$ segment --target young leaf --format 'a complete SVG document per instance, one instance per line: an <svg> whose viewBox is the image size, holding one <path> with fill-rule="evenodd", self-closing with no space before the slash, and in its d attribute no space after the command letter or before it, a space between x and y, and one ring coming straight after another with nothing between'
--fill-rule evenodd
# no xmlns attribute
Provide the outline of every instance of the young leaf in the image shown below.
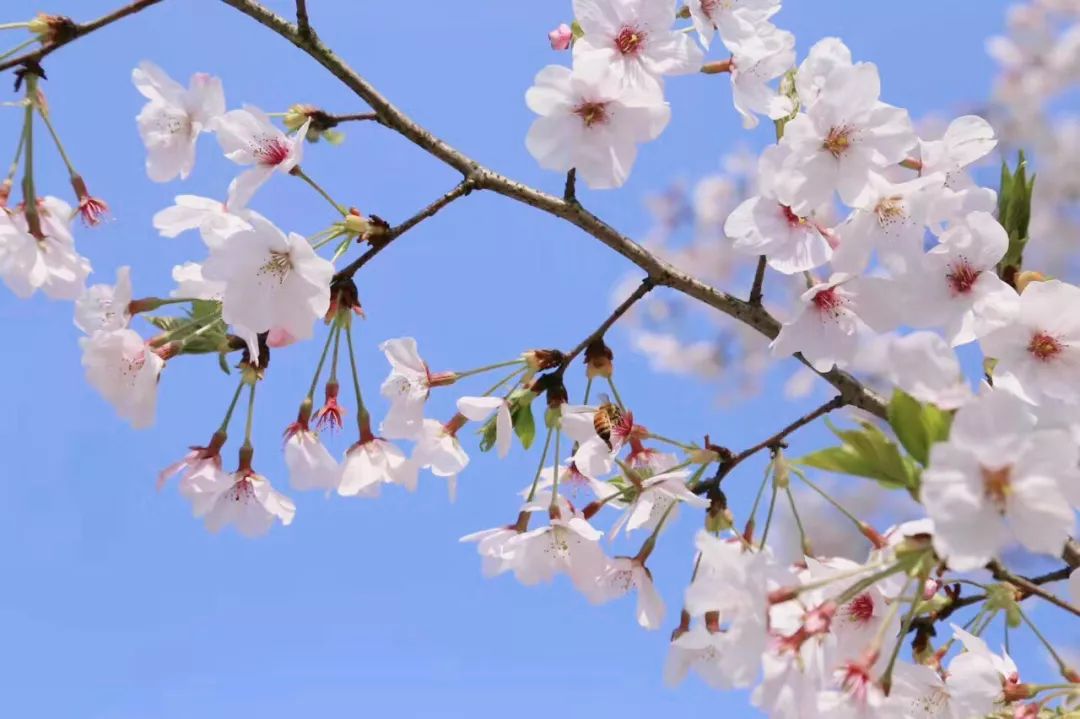
<svg viewBox="0 0 1080 719"><path fill-rule="evenodd" d="M887 410L889 424L904 448L917 462L924 466L928 464L930 445L946 440L951 426L952 415L931 404L923 404L898 388L894 393Z"/></svg>
<svg viewBox="0 0 1080 719"><path fill-rule="evenodd" d="M913 494L917 492L921 473L919 467L875 426L868 423L861 423L861 430L840 430L830 423L829 428L843 441L841 446L820 450L797 460L799 464L835 472L873 479L888 489L906 489Z"/></svg>

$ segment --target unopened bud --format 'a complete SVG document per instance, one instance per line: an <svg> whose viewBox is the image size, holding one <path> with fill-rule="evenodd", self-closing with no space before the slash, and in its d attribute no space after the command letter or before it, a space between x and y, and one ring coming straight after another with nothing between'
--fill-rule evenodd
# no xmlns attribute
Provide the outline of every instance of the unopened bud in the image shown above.
<svg viewBox="0 0 1080 719"><path fill-rule="evenodd" d="M711 507L705 516L705 529L710 532L715 533L723 532L733 527L734 519L729 507L718 508L714 513Z"/></svg>
<svg viewBox="0 0 1080 719"><path fill-rule="evenodd" d="M319 109L312 105L298 103L289 107L284 116L283 121L285 126L288 130L295 131L301 128L312 116Z"/></svg>
<svg viewBox="0 0 1080 719"><path fill-rule="evenodd" d="M613 373L613 352L600 337L589 343L584 352L584 359L586 366L586 375L590 380L597 377L610 378Z"/></svg>
<svg viewBox="0 0 1080 719"><path fill-rule="evenodd" d="M1034 282L1043 282L1049 279L1045 274L1036 271L1029 270L1022 271L1016 275L1015 283L1017 291L1022 293L1028 285Z"/></svg>
<svg viewBox="0 0 1080 719"><path fill-rule="evenodd" d="M572 43L574 34L572 29L567 23L563 23L548 33L549 42L552 49L558 51L563 51L569 49Z"/></svg>
<svg viewBox="0 0 1080 719"><path fill-rule="evenodd" d="M1036 693L1031 685L1023 683L1015 683L1007 682L1004 687L1003 691L1004 701L1007 703L1018 701L1032 697Z"/></svg>
<svg viewBox="0 0 1080 719"><path fill-rule="evenodd" d="M344 228L347 232L361 236L367 234L371 229L371 223L363 216L358 212L351 212L346 215L343 221Z"/></svg>
<svg viewBox="0 0 1080 719"><path fill-rule="evenodd" d="M70 18L63 16L40 13L28 23L28 30L37 36L42 43L47 45L59 42L67 42L74 38L78 30L78 25Z"/></svg>
<svg viewBox="0 0 1080 719"><path fill-rule="evenodd" d="M777 452L774 463L773 480L773 485L776 491L784 491L790 486L790 470L786 460L784 460L782 452Z"/></svg>

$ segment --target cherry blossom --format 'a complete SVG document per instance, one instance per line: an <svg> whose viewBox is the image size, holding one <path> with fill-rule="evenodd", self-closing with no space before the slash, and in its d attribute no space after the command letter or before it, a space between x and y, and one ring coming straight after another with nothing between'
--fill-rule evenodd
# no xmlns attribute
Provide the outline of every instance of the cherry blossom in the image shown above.
<svg viewBox="0 0 1080 719"><path fill-rule="evenodd" d="M579 515L569 513L564 507L551 516L549 525L515 535L507 541L506 550L515 554L514 569L516 578L527 586L552 581L557 574L566 573L577 588L587 596L596 590L597 581L606 566L606 559L599 545L602 534Z"/></svg>
<svg viewBox="0 0 1080 719"><path fill-rule="evenodd" d="M220 144L227 158L239 164L253 166L238 176L230 188L228 203L229 207L245 207L259 187L267 181L274 172L290 173L302 160L304 142L310 119L290 138L272 123L265 113L253 106L245 106L244 109L227 112L216 119L214 128Z"/></svg>
<svg viewBox="0 0 1080 719"><path fill-rule="evenodd" d="M1015 377L1026 396L1037 402L1042 397L1071 401L1080 399L1080 322L1076 313L1065 309L1080 306L1080 289L1064 282L1054 280L1030 284L1020 296L1018 310L1008 324L983 337L981 343L984 353L996 360L995 373L1008 373Z"/></svg>
<svg viewBox="0 0 1080 719"><path fill-rule="evenodd" d="M876 67L868 62L847 67L837 65L827 76L819 98L803 113L786 124L781 144L791 151L784 161L784 190L796 201L791 205L798 214L809 211L829 199L835 190L848 205L858 202L867 188L871 171L899 163L916 142L907 111L879 102L880 83Z"/></svg>
<svg viewBox="0 0 1080 719"><path fill-rule="evenodd" d="M780 10L780 0L691 0L687 3L693 25L703 45L708 49L715 34L719 33L722 41L726 44L740 41L758 32L768 19Z"/></svg>
<svg viewBox="0 0 1080 719"><path fill-rule="evenodd" d="M665 0L573 0L574 14L585 34L573 44L575 73L597 78L610 74L613 80L623 87L660 94L663 76L697 72L702 65L703 53L686 34L674 31L675 3Z"/></svg>
<svg viewBox="0 0 1080 719"><path fill-rule="evenodd" d="M992 713L995 698L1001 693L1001 679L993 664L985 656L969 651L960 654L952 659L944 676L928 666L900 661L895 665L892 676L893 682L886 709L907 719L963 719L986 716Z"/></svg>
<svg viewBox="0 0 1080 719"><path fill-rule="evenodd" d="M932 403L943 409L956 409L972 398L972 389L965 379L959 362L953 349L938 335L932 332L919 331L900 337L891 338L888 347L888 375L891 382L919 401Z"/></svg>
<svg viewBox="0 0 1080 719"><path fill-rule="evenodd" d="M298 341L312 337L314 321L326 315L330 299L330 281L334 273L333 265L316 254L306 239L295 233L285 234L266 219L252 216L252 229L235 233L228 240L212 250L202 269L203 275L207 280L223 282L225 286L222 302L222 316L224 321L252 333L266 332L274 328L283 329Z"/></svg>
<svg viewBox="0 0 1080 719"><path fill-rule="evenodd" d="M775 120L788 116L794 108L791 99L779 93L770 83L783 75L795 64L795 37L789 32L766 26L771 30L767 33L757 32L735 42L726 41L732 52L730 71L734 106L741 116L744 128L751 129L759 124L758 113Z"/></svg>
<svg viewBox="0 0 1080 719"><path fill-rule="evenodd" d="M654 585L651 573L640 560L627 557L616 557L611 559L596 580L596 587L590 596L591 600L600 603L610 601L625 595L634 589L637 593L636 617L639 625L646 629L659 629L663 620L665 609L663 601Z"/></svg>
<svg viewBox="0 0 1080 719"><path fill-rule="evenodd" d="M940 243L926 254L922 261L898 277L898 283L907 293L904 305L911 324L922 327L941 327L950 343L955 346L970 342L1004 326L1017 311L1018 298L1015 291L998 277L995 267L1008 249L1008 236L1000 224L987 212L973 212L968 215L962 224L954 225L940 237Z"/></svg>
<svg viewBox="0 0 1080 719"><path fill-rule="evenodd" d="M203 264L188 261L181 265L174 266L171 275L177 286L171 291L171 296L175 297L196 299L221 301L224 295L226 286L225 282L207 280L203 274Z"/></svg>
<svg viewBox="0 0 1080 719"><path fill-rule="evenodd" d="M796 318L784 324L770 346L774 356L788 356L800 351L816 370L824 372L836 366L845 367L854 359L858 346L858 336L867 326L878 331L886 331L894 324L891 312L885 303L887 292L882 289L885 281L878 278L853 278L849 275L838 273L832 276L828 282L816 284L800 296L802 306Z"/></svg>
<svg viewBox="0 0 1080 719"><path fill-rule="evenodd" d="M302 426L292 427L286 433L284 452L285 463L289 471L290 486L297 491L321 490L330 491L337 488L341 479L341 468L320 440L318 434Z"/></svg>
<svg viewBox="0 0 1080 719"><path fill-rule="evenodd" d="M223 203L214 199L191 195L177 195L175 199L175 205L162 210L153 216L153 225L163 237L172 238L187 230L198 229L201 237L207 246L212 249L220 245L231 236L239 231L251 229L251 225L246 218L250 216L250 212L237 207L230 209Z"/></svg>
<svg viewBox="0 0 1080 719"><path fill-rule="evenodd" d="M391 402L390 409L380 425L380 431L384 436L394 439L413 439L418 436L422 428L424 406L432 387L453 382L453 373L431 373L427 364L419 355L415 338L405 337L384 341L380 346L391 366L391 372L381 385L381 394Z"/></svg>
<svg viewBox="0 0 1080 719"><path fill-rule="evenodd" d="M84 292L86 279L91 271L90 262L77 253L70 230L71 206L52 196L39 200L38 209L43 237L37 238L30 233L24 211L10 216L5 212L0 212L0 276L16 296L24 299L30 297L39 289L51 299L74 300Z"/></svg>
<svg viewBox="0 0 1080 719"><path fill-rule="evenodd" d="M1080 451L1067 433L1059 430L1034 430L1034 417L1026 410L1024 402L1005 392L997 391L984 394L961 408L955 417L949 441L932 445L929 465L922 475L920 498L934 524L934 549L957 572L979 568L997 555L1013 537L1031 551L1058 555L1074 526L1074 514L1063 487L1080 485Z"/></svg>
<svg viewBox="0 0 1080 719"><path fill-rule="evenodd" d="M494 410L496 414L496 424L495 447L500 458L506 457L510 449L513 437L513 429L510 408L508 402L504 399L496 397L462 397L457 402L458 411L470 421L483 422Z"/></svg>
<svg viewBox="0 0 1080 719"><path fill-rule="evenodd" d="M983 117L967 115L955 119L950 123L941 139L932 141L920 140L920 171L924 175L944 174L944 184L937 193L928 216L931 223L957 220L974 211L994 211L996 202L996 191L976 185L966 169L990 153L998 145L993 128Z"/></svg>
<svg viewBox="0 0 1080 719"><path fill-rule="evenodd" d="M192 504L194 517L203 519L206 527L211 533L216 533L226 526L233 525L241 535L251 538L266 535L276 519L288 527L295 515L295 505L288 497L276 491L266 478L250 470L228 473L208 463L191 474L188 482L181 484L181 492Z"/></svg>
<svg viewBox="0 0 1080 719"><path fill-rule="evenodd" d="M130 277L130 267L124 266L117 269L115 285L100 284L89 287L75 302L75 325L85 333L91 335L97 331L110 331L125 328L130 320L129 305L132 299L132 287Z"/></svg>
<svg viewBox="0 0 1080 719"><path fill-rule="evenodd" d="M816 268L828 262L834 251L822 228L810 217L801 217L795 214L790 207L776 197L774 182L785 154L782 148L773 146L764 151L759 161L760 194L744 201L729 214L724 224L724 233L735 241L733 247L738 251L754 256L765 255L770 267L783 274L793 274Z"/></svg>
<svg viewBox="0 0 1080 719"><path fill-rule="evenodd" d="M380 484L399 484L412 493L416 489L418 478L418 467L416 463L406 458L404 454L396 445L382 438L373 437L354 445L347 451L342 468L338 493L342 496L360 496L367 497L378 496Z"/></svg>
<svg viewBox="0 0 1080 719"><path fill-rule="evenodd" d="M147 174L154 182L167 182L178 176L185 180L194 168L196 141L202 132L211 131L214 120L225 112L225 99L220 79L203 73L197 73L192 76L186 89L171 78L160 67L144 60L132 73L132 79L138 91L149 100L137 117L139 131L148 152L146 163Z"/></svg>
<svg viewBox="0 0 1080 719"><path fill-rule="evenodd" d="M417 437L412 460L419 468L430 469L435 476L447 478L451 502L456 496L456 482L458 474L469 464L469 458L455 434L457 429L433 419L423 419L420 433Z"/></svg>
<svg viewBox="0 0 1080 719"><path fill-rule="evenodd" d="M551 65L541 70L525 97L530 109L539 115L530 128L526 140L528 150L543 168L563 172L575 169L582 180L593 189L608 189L621 186L628 178L637 155L637 144L655 139L665 128L670 117L670 108L658 95L620 86L618 78L610 74L594 79L588 79L564 67Z"/></svg>
<svg viewBox="0 0 1080 719"><path fill-rule="evenodd" d="M804 108L810 107L820 98L826 82L836 68L851 68L851 52L840 38L826 37L814 43L795 75L795 89L799 96L799 104Z"/></svg>
<svg viewBox="0 0 1080 719"><path fill-rule="evenodd" d="M520 553L514 550L520 548L511 541L520 534L520 530L514 524L480 531L463 536L459 541L477 543L477 550L482 559L482 575L488 578L513 570Z"/></svg>
<svg viewBox="0 0 1080 719"><path fill-rule="evenodd" d="M673 521L679 502L698 508L707 508L710 504L708 499L696 495L685 485L690 473L684 470L676 470L662 473L644 480L637 491L631 494L633 498L620 518L612 527L611 534L614 538L624 526L628 533L640 529L654 529L667 516L669 521Z"/></svg>
<svg viewBox="0 0 1080 719"><path fill-rule="evenodd" d="M835 639L835 646L830 648L827 655L834 664L857 661L863 656L880 632L884 632L883 636L890 637L897 635L900 627L900 621L897 615L888 611L887 597L880 586L872 585L842 605L838 607L831 621L830 632ZM855 562L841 558L817 559L807 556L808 580L815 581L850 573L861 566ZM840 594L860 578L856 575L850 580L841 580L825 585L829 594ZM885 662L879 657L882 669ZM869 569L863 577L870 575ZM826 596L823 589L822 599Z"/></svg>
<svg viewBox="0 0 1080 719"><path fill-rule="evenodd" d="M106 331L98 331L79 340L82 351L82 364L86 371L87 381L108 401L113 405L119 415L130 422L136 429L150 427L155 419L158 377L165 363L145 342L137 333L129 329L123 328Z"/></svg>

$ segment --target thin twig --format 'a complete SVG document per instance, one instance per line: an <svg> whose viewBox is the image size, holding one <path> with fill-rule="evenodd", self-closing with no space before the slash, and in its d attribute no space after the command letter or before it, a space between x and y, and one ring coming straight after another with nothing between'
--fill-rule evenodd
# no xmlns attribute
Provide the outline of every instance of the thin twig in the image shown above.
<svg viewBox="0 0 1080 719"><path fill-rule="evenodd" d="M349 114L337 115L328 115L328 117L335 125L343 122L358 121L378 121L378 115L372 111L368 113Z"/></svg>
<svg viewBox="0 0 1080 719"><path fill-rule="evenodd" d="M566 203L576 203L576 168L571 168L568 172L566 178L563 198Z"/></svg>
<svg viewBox="0 0 1080 719"><path fill-rule="evenodd" d="M335 279L351 277L372 258L380 252L394 240L424 220L433 216L443 208L457 199L469 194L474 188L474 184L470 179L465 179L448 192L397 226L390 229L373 239L370 248L358 258L337 272Z"/></svg>
<svg viewBox="0 0 1080 719"><path fill-rule="evenodd" d="M301 35L306 37L311 36L312 31L308 14L306 0L296 0L297 31Z"/></svg>
<svg viewBox="0 0 1080 719"><path fill-rule="evenodd" d="M713 478L694 487L694 492L700 495L705 494L719 486L724 477L739 464L761 450L780 446L786 437L797 430L824 415L849 403L842 395L834 398L807 414L802 416L771 436L733 456L729 460L721 462L716 474Z"/></svg>
<svg viewBox="0 0 1080 719"><path fill-rule="evenodd" d="M160 0L137 0L129 4L92 21L82 24L74 23L64 28L63 32L50 42L38 49L0 62L0 71L23 65L37 63L57 49L79 38L162 1Z"/></svg>
<svg viewBox="0 0 1080 719"><path fill-rule="evenodd" d="M763 294L763 285L767 261L767 257L762 254L759 258L748 301L750 305L757 306L761 306Z"/></svg>
<svg viewBox="0 0 1080 719"><path fill-rule="evenodd" d="M1043 589L1033 581L1012 573L996 560L992 560L987 566L996 580L1010 583L1025 593L1037 596L1075 615L1080 617L1080 610L1070 603ZM1057 576L1057 572L1050 576Z"/></svg>
<svg viewBox="0 0 1080 719"><path fill-rule="evenodd" d="M603 337L607 330L620 318L638 301L644 297L656 284L651 278L645 277L631 295L612 311L611 315L603 321L601 325L564 356L558 371L562 371L583 351L594 341Z"/></svg>

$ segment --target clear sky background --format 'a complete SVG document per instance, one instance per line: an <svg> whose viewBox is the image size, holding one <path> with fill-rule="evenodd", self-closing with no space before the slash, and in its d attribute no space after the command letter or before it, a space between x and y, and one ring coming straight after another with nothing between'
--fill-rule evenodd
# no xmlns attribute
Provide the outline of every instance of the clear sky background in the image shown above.
<svg viewBox="0 0 1080 719"><path fill-rule="evenodd" d="M442 480L425 475L415 496L389 488L377 502L299 495L295 524L259 541L206 533L173 487L155 492L155 474L216 428L235 380L220 373L213 357L172 361L162 378L158 422L150 431L134 432L84 383L70 303L19 300L0 289L4 410L0 416L0 716L103 719L321 716L547 717L697 715L753 716L742 693L716 695L694 679L671 691L660 682L666 645L689 574L698 515L688 511L658 547L652 566L669 606L667 628L650 634L636 627L630 601L592 608L564 582L526 590L509 577L483 580L474 547L457 543L462 534L514 520L517 490L529 482L538 455L516 449L504 463L475 451L452 506ZM48 57L45 91L70 153L92 189L113 206L111 222L76 236L79 248L94 264L93 282L111 282L117 265L132 264L136 296L168 293L172 265L205 255L196 234L168 241L155 235L150 217L182 192L220 197L237 168L222 158L213 137L204 137L193 179L159 186L147 180L134 118L143 102L130 83L130 71L141 59L152 59L180 81L202 70L222 76L230 108L248 102L276 112L299 100L344 113L367 109L292 46L217 1L168 0ZM368 317L357 333L362 379L377 417L383 412L377 388L387 370L376 344L389 337L414 335L433 369L464 369L512 357L527 347L571 347L607 315L609 287L630 269L625 261L573 228L520 204L481 193L455 205L401 239L366 268L357 280ZM540 170L523 147L531 117L522 96L541 66L570 60L549 50L545 32L571 15L570 1L419 0L408 3L308 0L320 35L399 106L442 138L503 173L554 192L563 178ZM797 34L800 59L815 40L834 33L881 70L885 100L913 110L959 114L988 96L994 67L982 48L985 37L1003 28L1005 1L924 0L896 3L791 0L774 21ZM660 140L644 147L630 182L620 192L582 193L589 207L632 236L648 228L642 198L676 178L694 179L717 169L720 156L740 143L768 143L771 127L747 136L740 126L725 78L686 77L668 83L674 119ZM455 174L378 125L357 125L342 147L309 146L303 167L342 201L398 222L455 184ZM620 391L645 423L670 436L712 438L735 449L752 444L829 395L823 386L803 406L779 400L779 373L764 398L723 411L703 399L710 391L693 380L654 375L614 331ZM318 345L275 352L256 418L256 466L284 490L287 484L278 440L307 387ZM286 230L312 234L333 219L320 199L292 178L275 177L252 204ZM120 0L7 0L0 21L24 20L40 8L88 20L113 8ZM44 193L69 194L61 164L43 141L37 187ZM749 465L727 482L735 511L745 516L760 465ZM18 110L0 108L1 156L16 146ZM458 388L433 398L433 416L448 418ZM800 434L793 452L824 439L820 429ZM329 443L339 453L354 439L348 431ZM291 1L271 0L270 7L291 13ZM483 391L486 376L460 393Z"/></svg>

